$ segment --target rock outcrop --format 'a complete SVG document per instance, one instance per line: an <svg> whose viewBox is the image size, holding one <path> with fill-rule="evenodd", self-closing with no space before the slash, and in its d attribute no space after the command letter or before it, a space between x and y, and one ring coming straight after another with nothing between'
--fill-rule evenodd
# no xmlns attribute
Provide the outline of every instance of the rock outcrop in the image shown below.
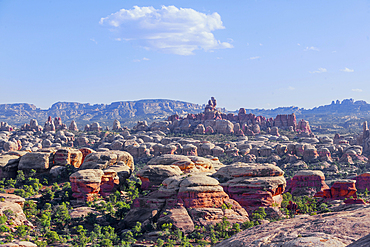
<svg viewBox="0 0 370 247"><path fill-rule="evenodd" d="M326 189L329 189L329 187L325 182L325 177L323 173L323 172L315 170L304 170L297 172L292 179L288 181L286 191L291 193L294 196L304 196L302 195L314 196L317 192L322 191Z"/></svg>
<svg viewBox="0 0 370 247"><path fill-rule="evenodd" d="M229 198L216 179L209 177L202 173L194 173L187 175L170 177L163 181L163 186L148 195L135 200L132 208L123 220L127 228L135 225L137 221L141 222L145 225L155 222L160 225L164 223L172 223L174 228L178 228L185 232L190 232L194 230L194 223L205 226L215 224L222 221L223 216L227 216L229 221L234 223L248 221L248 214L237 202ZM224 204L226 209L221 209Z"/></svg>
<svg viewBox="0 0 370 247"><path fill-rule="evenodd" d="M182 174L203 172L208 173L214 173L215 171L214 166L223 166L218 160L214 160L206 158L194 156L174 155L169 154L165 154L154 158L149 161L146 166L137 172L137 176L141 179L142 183L142 189L147 190L154 190L166 179L174 176L178 176Z"/></svg>
<svg viewBox="0 0 370 247"><path fill-rule="evenodd" d="M49 164L50 153L44 152L31 152L33 153L28 153L24 155L20 158L18 169L21 170L28 172L32 169L37 170L35 171L41 172L45 171L50 168L49 167L50 162Z"/></svg>
<svg viewBox="0 0 370 247"><path fill-rule="evenodd" d="M329 188L331 189L325 189L322 191L317 192L314 197L320 197L324 198L328 200L342 200L351 198L355 199L357 198L356 191L357 193L356 185L355 187L356 180L344 179L334 182L334 184Z"/></svg>
<svg viewBox="0 0 370 247"><path fill-rule="evenodd" d="M367 188L369 192L370 190L370 173L368 172L367 172L353 178L355 181L356 179L356 188L359 192L363 193Z"/></svg>
<svg viewBox="0 0 370 247"><path fill-rule="evenodd" d="M99 197L100 187L102 178L104 174L103 170L97 169L87 169L85 170L81 170L72 174L70 177L71 185L73 193L73 197L81 200L88 201L93 201L94 199Z"/></svg>
<svg viewBox="0 0 370 247"><path fill-rule="evenodd" d="M3 215L7 216L7 221L4 223L13 231L15 231L17 226L23 225L27 225L31 227L33 227L32 223L28 221L24 213L22 208L25 200L21 197L15 195L11 195L4 193L0 193L0 198L3 198L0 202L0 215L3 216Z"/></svg>
<svg viewBox="0 0 370 247"><path fill-rule="evenodd" d="M369 232L368 227L370 223L370 207L357 205L358 209L354 208L348 211L334 212L326 213L312 216L306 215L302 215L289 219L256 226L239 233L232 237L214 246L218 247L262 247L279 246L283 247L302 246L320 246L324 247L335 246L346 246L361 238L366 236Z"/></svg>
<svg viewBox="0 0 370 247"><path fill-rule="evenodd" d="M98 152L94 152L87 155L84 160L81 166L80 165L80 169L105 169L109 168L109 167L117 164L117 162L123 162L129 167L133 170L134 166L134 162L133 158L130 153L124 151L110 150L111 151Z"/></svg>
<svg viewBox="0 0 370 247"><path fill-rule="evenodd" d="M265 207L280 206L282 199L282 193L285 191L286 183L284 176L283 177L284 172L277 166L270 164L252 164L242 163L238 162L224 167L218 170L213 176L224 182L221 184L227 194L250 212L260 207Z"/></svg>
<svg viewBox="0 0 370 247"><path fill-rule="evenodd" d="M54 165L63 166L68 165L66 164L72 165L76 168L78 168L81 166L82 162L83 155L81 151L76 149L64 148L60 149L58 149L55 153L53 157L53 161Z"/></svg>

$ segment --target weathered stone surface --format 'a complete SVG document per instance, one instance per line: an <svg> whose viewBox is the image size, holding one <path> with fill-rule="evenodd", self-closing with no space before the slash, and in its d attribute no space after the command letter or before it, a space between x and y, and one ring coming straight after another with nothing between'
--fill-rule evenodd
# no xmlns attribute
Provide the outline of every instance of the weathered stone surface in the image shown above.
<svg viewBox="0 0 370 247"><path fill-rule="evenodd" d="M370 234L367 235L361 238L349 245L346 247L366 247L370 246Z"/></svg>
<svg viewBox="0 0 370 247"><path fill-rule="evenodd" d="M43 171L48 169L49 167L49 159L50 155L49 153L41 152L34 152L32 153L28 153L21 157L19 164L18 169L23 170L29 170L33 169L37 171Z"/></svg>
<svg viewBox="0 0 370 247"><path fill-rule="evenodd" d="M194 229L194 224L185 207L184 207L180 205L176 205L175 207L170 207L165 209L159 217L158 222L157 220L157 225L161 226L165 223L171 223L175 229L176 228L177 228L186 233L192 232Z"/></svg>
<svg viewBox="0 0 370 247"><path fill-rule="evenodd" d="M258 177L279 176L283 176L284 172L278 167L272 164L264 163L266 164L250 163L246 163L239 162L220 168L213 176L218 178L222 181L225 181L233 178L240 177Z"/></svg>
<svg viewBox="0 0 370 247"><path fill-rule="evenodd" d="M116 164L120 161L123 162L129 167L133 170L134 166L134 162L133 158L130 153L124 151L110 150L111 151L97 152L91 153L86 156L84 160L84 161L80 167L80 169L106 169Z"/></svg>
<svg viewBox="0 0 370 247"><path fill-rule="evenodd" d="M67 148L63 148L65 149L58 149L55 153L53 157L53 161L54 165L60 166L64 166L68 164L72 165L76 168L78 168L81 166L82 162L83 155L81 151L79 150Z"/></svg>
<svg viewBox="0 0 370 247"><path fill-rule="evenodd" d="M95 198L93 197L98 197L100 190L101 180L104 174L103 170L97 169L88 169L84 170L81 170L72 174L70 177L71 185L73 193L73 197L87 201L91 201Z"/></svg>
<svg viewBox="0 0 370 247"><path fill-rule="evenodd" d="M259 225L244 231L216 245L218 247L241 247L245 246L252 247L304 246L346 246L363 237L369 233L368 225L370 224L370 207L359 205L358 209L353 209L348 211L334 212L326 213L312 216L304 215L297 216L293 218L280 221L272 222L268 224Z"/></svg>
<svg viewBox="0 0 370 247"><path fill-rule="evenodd" d="M133 171L123 162L117 162L117 164L109 167L109 169L110 169L114 170L119 178L120 185L121 184L123 184L131 175Z"/></svg>
<svg viewBox="0 0 370 247"><path fill-rule="evenodd" d="M163 186L157 190L144 197L139 198L134 201L133 207L127 215L124 220L126 226L134 225L134 221L144 222L156 222L160 225L164 223L172 223L174 227L186 232L191 232L194 228L194 222L201 225L208 225L217 223L222 221L222 217L227 216L231 221L240 223L248 220L248 214L236 201L229 199L228 195L224 192L216 179L209 177L204 173L193 173L193 174L178 176L172 176L163 181ZM224 210L219 209L226 203L230 209Z"/></svg>
<svg viewBox="0 0 370 247"><path fill-rule="evenodd" d="M253 211L259 207L270 207L274 205L280 205L282 200L281 194L284 192L286 186L286 182L283 176L283 171L279 168L271 164L248 164L239 162L222 168L212 175L224 183L221 184L224 190L230 197L238 202L238 203L249 211Z"/></svg>
<svg viewBox="0 0 370 247"><path fill-rule="evenodd" d="M85 217L89 215L90 214L99 214L99 212L94 209L90 207L78 207L73 209L69 212L72 219L77 219Z"/></svg>
<svg viewBox="0 0 370 247"><path fill-rule="evenodd" d="M325 182L325 177L323 173L324 172L312 170L303 170L298 172L297 172L292 179L288 181L286 191L289 192L294 196L304 196L302 195L314 196L318 191L322 191L326 189L329 189L329 187Z"/></svg>
<svg viewBox="0 0 370 247"><path fill-rule="evenodd" d="M113 123L113 125L112 130L115 131L122 131L123 130L121 126L121 124L119 120L115 119Z"/></svg>
<svg viewBox="0 0 370 247"><path fill-rule="evenodd" d="M17 226L23 225L27 225L33 227L32 223L28 221L22 209L23 203L25 201L23 201L16 196L9 196L2 193L0 198L4 198L4 201L0 201L0 214L1 216L5 214L6 215L8 219L6 223L5 224L14 231L15 231ZM12 213L13 214L8 214L7 212L9 209Z"/></svg>
<svg viewBox="0 0 370 247"><path fill-rule="evenodd" d="M164 155L159 156L152 159L146 164L149 165L170 165L177 161L186 161L191 162L191 161L187 156L179 155L164 154Z"/></svg>
<svg viewBox="0 0 370 247"><path fill-rule="evenodd" d="M23 208L25 200L25 199L19 196L12 194L4 193L0 193L0 199L2 199L2 198L7 202L11 202L19 204L22 208Z"/></svg>
<svg viewBox="0 0 370 247"><path fill-rule="evenodd" d="M303 160L306 162L313 162L317 160L319 156L315 147L306 146L303 153Z"/></svg>
<svg viewBox="0 0 370 247"><path fill-rule="evenodd" d="M223 186L224 190L230 197L238 202L245 208L249 211L255 210L259 207L271 207L273 204L280 205L282 200L282 196L281 195L284 191L286 186L286 182L283 176L277 176L275 177L240 177L232 179L225 183L221 184Z"/></svg>
<svg viewBox="0 0 370 247"><path fill-rule="evenodd" d="M172 165L148 165L138 171L136 175L139 177L142 182L141 188L144 190L149 190L147 189L153 190L157 188L164 180L170 177L177 176L181 174L182 172L178 166Z"/></svg>
<svg viewBox="0 0 370 247"><path fill-rule="evenodd" d="M24 241L14 240L14 241L10 243L0 244L0 247L37 247L37 245L29 241Z"/></svg>
<svg viewBox="0 0 370 247"><path fill-rule="evenodd" d="M106 196L110 195L120 182L116 171L112 169L105 169L107 170L103 170L104 174L101 179L100 192L101 195L105 197Z"/></svg>
<svg viewBox="0 0 370 247"><path fill-rule="evenodd" d="M367 172L353 178L355 181L356 179L356 188L359 192L363 193L367 188L369 192L370 190L370 173L368 172Z"/></svg>
<svg viewBox="0 0 370 247"><path fill-rule="evenodd" d="M357 198L356 191L357 193L356 185L355 187L356 180L344 179L336 181L333 185L332 185L330 189L326 189L315 194L315 197L322 197L329 200L335 200L339 199L341 200L351 198L351 197L355 199Z"/></svg>
<svg viewBox="0 0 370 247"><path fill-rule="evenodd" d="M0 155L0 178L13 178L16 176L16 172L18 168L18 164L20 159L19 156L15 155L5 154L4 155Z"/></svg>

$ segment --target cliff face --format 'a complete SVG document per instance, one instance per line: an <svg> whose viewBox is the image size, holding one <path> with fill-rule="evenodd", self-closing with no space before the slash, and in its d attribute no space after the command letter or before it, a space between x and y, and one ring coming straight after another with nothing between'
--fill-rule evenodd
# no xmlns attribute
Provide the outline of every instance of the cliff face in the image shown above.
<svg viewBox="0 0 370 247"><path fill-rule="evenodd" d="M33 118L42 123L47 120L48 116L57 117L61 117L64 122L71 120L75 120L80 125L88 123L88 122L97 121L103 124L110 126L115 119L119 120L125 125L131 126L139 120L149 120L149 121L160 118L165 118L173 114L178 114L197 113L203 110L203 106L185 102L170 100L160 100L150 100L130 101L114 102L110 104L85 104L74 102L58 102L54 104L47 110L42 110L34 105L25 103L17 104L0 104L0 121L8 122L9 124L16 125L23 123L28 122Z"/></svg>

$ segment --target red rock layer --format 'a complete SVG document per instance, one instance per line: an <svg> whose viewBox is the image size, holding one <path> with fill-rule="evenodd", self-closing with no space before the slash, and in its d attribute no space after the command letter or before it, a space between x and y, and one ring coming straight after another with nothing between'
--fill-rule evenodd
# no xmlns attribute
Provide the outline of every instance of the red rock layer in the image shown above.
<svg viewBox="0 0 370 247"><path fill-rule="evenodd" d="M185 207L188 208L206 208L211 207L209 208L215 207L219 208L223 205L225 200L230 198L229 197L225 192L192 192L186 191L188 192L179 192L178 194L178 198L182 200Z"/></svg>
<svg viewBox="0 0 370 247"><path fill-rule="evenodd" d="M340 200L352 198L356 199L357 197L356 193L357 191L355 184L357 182L354 180L346 180L342 181L338 181L333 184L330 189L326 189L322 191L317 192L314 197L320 197L328 199L335 200L340 199Z"/></svg>
<svg viewBox="0 0 370 247"><path fill-rule="evenodd" d="M370 192L370 173L364 173L354 178L355 181L356 179L356 187L360 192L364 192L367 188Z"/></svg>
<svg viewBox="0 0 370 247"><path fill-rule="evenodd" d="M325 190L325 189L329 189L329 187L325 182L325 177L322 173L322 177L318 174L311 174L303 175L297 174L291 179L287 181L287 187L286 191L291 193L291 194L295 196L308 195L313 195L317 192Z"/></svg>

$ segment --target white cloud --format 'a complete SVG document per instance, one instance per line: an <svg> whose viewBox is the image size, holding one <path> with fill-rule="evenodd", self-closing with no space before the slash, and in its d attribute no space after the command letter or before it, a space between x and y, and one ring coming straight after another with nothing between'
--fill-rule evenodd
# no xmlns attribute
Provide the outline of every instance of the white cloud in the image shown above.
<svg viewBox="0 0 370 247"><path fill-rule="evenodd" d="M342 69L341 71L346 72L354 72L354 70L353 69L345 68L346 69Z"/></svg>
<svg viewBox="0 0 370 247"><path fill-rule="evenodd" d="M250 57L250 60L259 59L260 57L261 56L257 56L253 57Z"/></svg>
<svg viewBox="0 0 370 247"><path fill-rule="evenodd" d="M150 59L145 57L142 59L134 59L133 62L138 62L145 61L149 61Z"/></svg>
<svg viewBox="0 0 370 247"><path fill-rule="evenodd" d="M307 47L303 50L306 51L311 51L309 50L314 51L318 51L320 50L316 47L310 46L312 47Z"/></svg>
<svg viewBox="0 0 370 247"><path fill-rule="evenodd" d="M357 92L362 92L364 90L360 89L352 89L352 91Z"/></svg>
<svg viewBox="0 0 370 247"><path fill-rule="evenodd" d="M263 46L263 44L261 43L258 44L261 46Z"/></svg>
<svg viewBox="0 0 370 247"><path fill-rule="evenodd" d="M300 46L300 43L297 43L298 46Z"/></svg>
<svg viewBox="0 0 370 247"><path fill-rule="evenodd" d="M93 38L89 39L94 42L95 44L99 43Z"/></svg>
<svg viewBox="0 0 370 247"><path fill-rule="evenodd" d="M112 32L115 32L120 39L128 41L129 40L142 47L148 50L154 50L166 53L171 53L181 55L192 55L194 50L201 49L207 51L211 51L215 49L228 48L234 47L228 42L222 42L214 38L212 31L225 28L218 13L209 14L205 14L189 8L178 8L174 6L162 6L161 10L153 7L142 7L134 6L133 9L123 9L104 18L101 18L100 24L108 26Z"/></svg>
<svg viewBox="0 0 370 247"><path fill-rule="evenodd" d="M309 72L312 73L322 73L327 72L327 69L325 68L319 68L318 70L310 72L312 71Z"/></svg>
<svg viewBox="0 0 370 247"><path fill-rule="evenodd" d="M290 87L289 85L288 90L292 90L291 91L295 90L295 88L291 86Z"/></svg>

